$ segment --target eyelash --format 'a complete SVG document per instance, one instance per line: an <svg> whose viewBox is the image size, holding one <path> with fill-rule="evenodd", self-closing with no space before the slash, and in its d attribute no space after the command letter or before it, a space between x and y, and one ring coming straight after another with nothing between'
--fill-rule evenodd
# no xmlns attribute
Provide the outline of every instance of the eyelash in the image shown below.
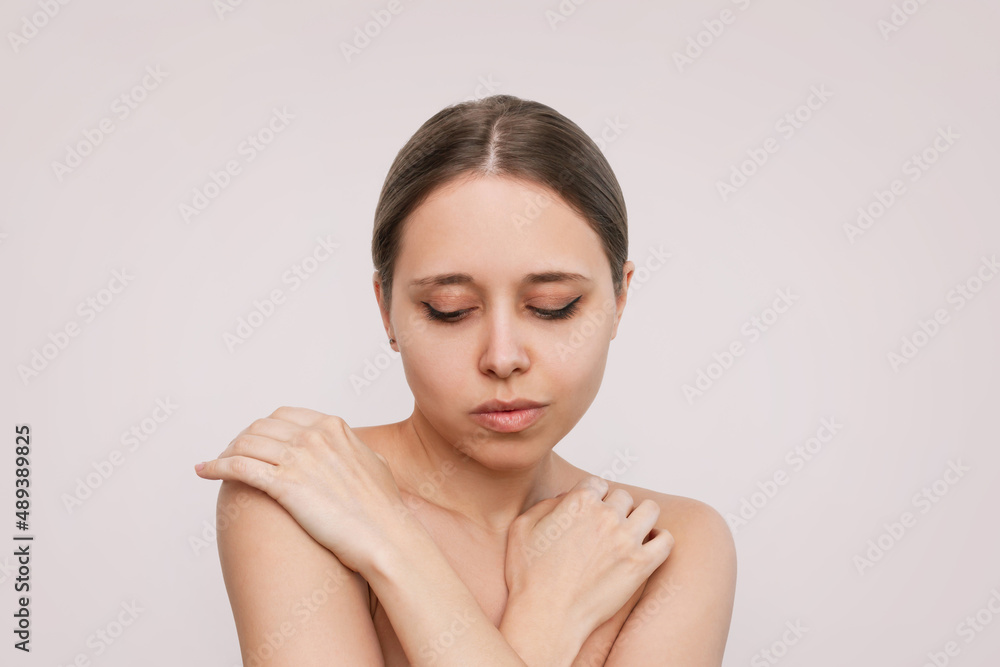
<svg viewBox="0 0 1000 667"><path fill-rule="evenodd" d="M552 320L567 319L573 316L576 312L578 307L577 303L583 295L575 299L562 309L554 310L531 308L540 315L540 319ZM420 302L424 305L425 315L428 319L452 323L462 320L460 316L468 311L469 309L447 312L438 311L425 302Z"/></svg>

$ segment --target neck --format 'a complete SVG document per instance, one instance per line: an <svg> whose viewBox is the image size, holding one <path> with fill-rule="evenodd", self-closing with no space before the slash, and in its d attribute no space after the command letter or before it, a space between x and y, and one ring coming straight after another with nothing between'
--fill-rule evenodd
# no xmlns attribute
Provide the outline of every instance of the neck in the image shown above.
<svg viewBox="0 0 1000 667"><path fill-rule="evenodd" d="M504 435L479 428L477 436L469 439L469 444L452 442L441 436L429 423L416 406L412 415L398 424L401 449L406 461L397 469L401 471L400 490L411 497L410 501L431 503L464 518L490 532L505 534L514 519L542 499L552 497L564 490L559 483L569 465L547 447L515 441L508 445L503 442ZM517 447L520 451L516 462L507 457L499 461L505 447ZM525 459L525 451L539 451L538 458Z"/></svg>

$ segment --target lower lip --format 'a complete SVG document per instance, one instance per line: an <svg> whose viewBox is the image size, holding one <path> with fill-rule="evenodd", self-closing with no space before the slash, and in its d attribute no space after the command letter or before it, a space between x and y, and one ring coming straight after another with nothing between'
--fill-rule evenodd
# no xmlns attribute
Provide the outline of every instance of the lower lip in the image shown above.
<svg viewBox="0 0 1000 667"><path fill-rule="evenodd" d="M544 407L536 407L534 408L499 412L473 413L472 417L479 424L491 430L504 433L520 431L529 427L541 417Z"/></svg>

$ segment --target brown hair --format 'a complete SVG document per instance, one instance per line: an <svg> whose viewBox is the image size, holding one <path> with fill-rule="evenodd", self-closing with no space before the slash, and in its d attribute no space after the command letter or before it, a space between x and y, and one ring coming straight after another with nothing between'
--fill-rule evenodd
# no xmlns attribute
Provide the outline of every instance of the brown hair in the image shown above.
<svg viewBox="0 0 1000 667"><path fill-rule="evenodd" d="M508 95L495 95L485 98L451 105L438 112L424 123L399 151L386 176L375 212L372 251L373 262L381 280L384 305L388 310L391 299L394 264L399 252L404 220L435 190L460 176L500 176L518 178L543 185L555 192L582 217L586 219L600 237L610 264L615 295L620 296L623 284L623 268L628 249L626 205L619 184L609 164L593 140L575 123L544 104Z"/></svg>

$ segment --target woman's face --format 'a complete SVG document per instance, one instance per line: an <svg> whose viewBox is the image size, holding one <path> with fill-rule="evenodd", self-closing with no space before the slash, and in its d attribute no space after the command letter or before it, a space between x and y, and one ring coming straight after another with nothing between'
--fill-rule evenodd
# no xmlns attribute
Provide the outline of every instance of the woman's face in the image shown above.
<svg viewBox="0 0 1000 667"><path fill-rule="evenodd" d="M464 177L436 190L405 222L400 253L396 260L390 313L382 315L391 337L395 337L418 411L441 437L489 468L514 470L534 465L577 423L595 398L603 376L610 341L614 338L626 295L615 299L609 262L596 231L551 191L535 183L500 177ZM524 429L502 433L480 424L474 416L477 406L491 399L506 401L525 399L543 404L539 418ZM626 288L634 265L625 263Z"/></svg>

